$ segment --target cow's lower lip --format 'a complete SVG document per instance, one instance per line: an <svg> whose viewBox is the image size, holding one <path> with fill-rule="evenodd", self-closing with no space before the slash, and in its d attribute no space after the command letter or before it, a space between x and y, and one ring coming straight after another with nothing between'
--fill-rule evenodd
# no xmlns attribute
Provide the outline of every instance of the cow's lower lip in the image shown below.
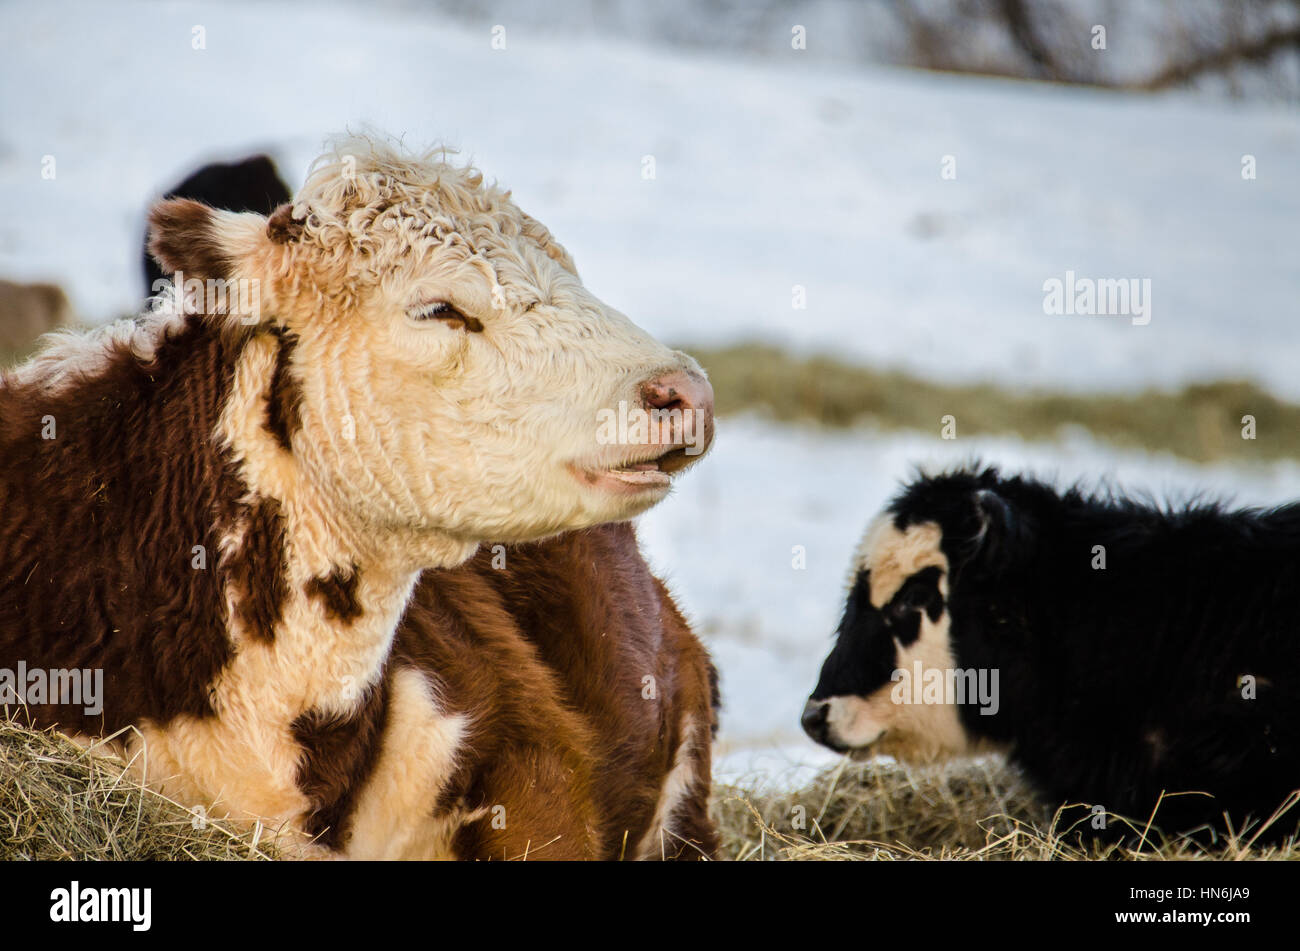
<svg viewBox="0 0 1300 951"><path fill-rule="evenodd" d="M626 485L640 487L665 486L670 485L671 479L668 474L657 469L614 469L602 474L603 476Z"/></svg>
<svg viewBox="0 0 1300 951"><path fill-rule="evenodd" d="M633 494L664 490L671 486L671 475L660 468L658 459L615 467L594 469L576 466L569 467L585 485L595 489L625 494Z"/></svg>

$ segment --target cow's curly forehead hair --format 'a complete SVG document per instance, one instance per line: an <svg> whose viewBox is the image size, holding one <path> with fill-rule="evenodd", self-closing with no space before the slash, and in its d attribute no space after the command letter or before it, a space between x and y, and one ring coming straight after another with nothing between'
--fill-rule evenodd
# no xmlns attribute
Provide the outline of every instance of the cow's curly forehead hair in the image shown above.
<svg viewBox="0 0 1300 951"><path fill-rule="evenodd" d="M436 249L466 261L518 257L521 242L532 244L569 271L577 274L571 257L543 225L520 210L511 198L511 193L489 182L472 165L455 163L455 150L441 146L413 155L371 138L352 136L336 141L331 150L316 160L292 205L292 216L300 230L298 238L325 255L331 263L378 276Z"/></svg>

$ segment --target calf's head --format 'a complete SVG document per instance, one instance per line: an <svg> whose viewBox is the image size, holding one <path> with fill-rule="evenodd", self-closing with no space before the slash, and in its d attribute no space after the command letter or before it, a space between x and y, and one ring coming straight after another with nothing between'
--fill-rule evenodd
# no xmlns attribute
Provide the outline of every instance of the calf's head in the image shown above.
<svg viewBox="0 0 1300 951"><path fill-rule="evenodd" d="M855 555L846 603L833 650L823 664L819 681L804 709L801 724L812 739L837 751L864 754L879 753L914 762L941 759L996 746L1000 736L1001 671L994 661L1000 655L990 636L1015 640L1021 632L989 631L988 618L1013 616L1015 561L1022 557L1026 528L1005 496L1006 486L993 470L965 471L914 481L869 527Z"/></svg>
<svg viewBox="0 0 1300 951"><path fill-rule="evenodd" d="M267 217L218 211L185 199L162 201L152 210L150 249L169 274L180 272L176 293L189 309L206 290L207 309L233 331L263 341L267 357L246 371L252 387L263 387L278 420L279 454L260 463L267 483L310 487L340 518L361 523L370 531L448 536L462 542L523 540L636 515L668 494L671 476L699 457L712 438L712 390L692 358L663 346L585 288L568 253L503 191L438 152L414 158L361 139L347 142L316 163L297 199ZM212 283L221 283L228 303L212 308Z"/></svg>

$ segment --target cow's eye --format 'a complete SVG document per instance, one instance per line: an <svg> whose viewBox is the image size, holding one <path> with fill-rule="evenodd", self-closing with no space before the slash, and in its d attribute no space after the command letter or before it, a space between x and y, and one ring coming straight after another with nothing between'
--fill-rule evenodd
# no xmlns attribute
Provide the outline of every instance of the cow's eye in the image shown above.
<svg viewBox="0 0 1300 951"><path fill-rule="evenodd" d="M483 328L482 323L473 317L466 316L446 301L436 301L413 309L407 313L411 320L418 323L438 321L456 329L467 330L473 332L481 332Z"/></svg>
<svg viewBox="0 0 1300 951"><path fill-rule="evenodd" d="M411 318L416 321L443 320L458 320L464 322L463 316L448 303L444 301L438 301L433 303L420 306L410 312Z"/></svg>

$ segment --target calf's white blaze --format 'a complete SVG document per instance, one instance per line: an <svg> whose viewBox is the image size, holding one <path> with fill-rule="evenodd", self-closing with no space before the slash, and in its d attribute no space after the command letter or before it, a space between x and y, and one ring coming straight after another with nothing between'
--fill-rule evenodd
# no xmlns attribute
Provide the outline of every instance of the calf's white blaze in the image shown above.
<svg viewBox="0 0 1300 951"><path fill-rule="evenodd" d="M844 695L828 698L827 720L830 739L839 745L855 749L869 747L870 751L913 762L924 762L971 752L973 748L954 703L905 703L895 702L895 683L890 681L867 696ZM934 522L917 523L899 531L888 513L871 523L855 554L852 572L870 571L870 598L873 608L882 609L911 577L927 567L938 567L942 572L939 583L940 592L947 600L949 563L941 547L942 531ZM923 677L933 670L942 675L956 666L950 642L950 616L946 608L935 622L922 611L918 639L906 646L894 641L894 668L913 676L918 662Z"/></svg>

